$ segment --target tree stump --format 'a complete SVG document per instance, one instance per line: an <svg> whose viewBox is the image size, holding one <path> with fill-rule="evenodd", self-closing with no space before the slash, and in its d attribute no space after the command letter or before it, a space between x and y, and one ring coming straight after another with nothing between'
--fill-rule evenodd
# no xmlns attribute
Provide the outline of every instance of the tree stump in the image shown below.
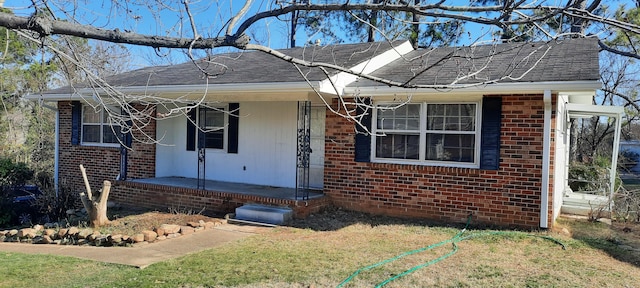
<svg viewBox="0 0 640 288"><path fill-rule="evenodd" d="M81 163L80 167L85 185L86 189L86 193L81 192L80 197L83 205L87 212L89 220L89 223L92 228L96 228L111 223L107 216L107 202L111 186L111 182L106 180L103 183L103 187L101 191L99 196L94 197L94 195L92 194L88 179L86 175L86 170Z"/></svg>

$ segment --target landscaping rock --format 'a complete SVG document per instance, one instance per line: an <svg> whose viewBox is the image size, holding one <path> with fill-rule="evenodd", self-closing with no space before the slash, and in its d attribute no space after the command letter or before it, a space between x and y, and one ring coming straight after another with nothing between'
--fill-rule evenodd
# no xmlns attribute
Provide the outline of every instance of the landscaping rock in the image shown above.
<svg viewBox="0 0 640 288"><path fill-rule="evenodd" d="M73 226L71 227L67 230L67 231L66 235L69 236L73 237L77 236L77 235L79 232L79 228L74 226Z"/></svg>
<svg viewBox="0 0 640 288"><path fill-rule="evenodd" d="M44 226L37 224L38 225L34 225L33 228L35 230L38 232L43 230L44 228Z"/></svg>
<svg viewBox="0 0 640 288"><path fill-rule="evenodd" d="M171 239L176 238L182 235L178 233L174 233L166 235L167 239Z"/></svg>
<svg viewBox="0 0 640 288"><path fill-rule="evenodd" d="M61 228L58 232L58 238L62 238L66 236L67 234L68 229L64 228Z"/></svg>
<svg viewBox="0 0 640 288"><path fill-rule="evenodd" d="M50 236L44 235L43 238L43 243L46 244L53 244L54 242L54 241Z"/></svg>
<svg viewBox="0 0 640 288"><path fill-rule="evenodd" d="M52 236L56 234L56 231L53 229L46 229L43 231L43 235L46 236L52 237Z"/></svg>
<svg viewBox="0 0 640 288"><path fill-rule="evenodd" d="M220 222L216 222L208 221L210 222L205 222L204 226L206 230L207 229L212 229L217 226L221 225L221 223Z"/></svg>
<svg viewBox="0 0 640 288"><path fill-rule="evenodd" d="M193 229L196 231L195 232L201 231L205 229L204 227L197 227Z"/></svg>
<svg viewBox="0 0 640 288"><path fill-rule="evenodd" d="M114 245L119 245L122 241L122 235L120 234L113 234L115 235L110 235L108 238L109 242L110 242Z"/></svg>
<svg viewBox="0 0 640 288"><path fill-rule="evenodd" d="M7 237L3 235L0 235L0 242L5 242Z"/></svg>
<svg viewBox="0 0 640 288"><path fill-rule="evenodd" d="M35 237L37 232L35 229L31 228L23 228L22 230L21 228L17 234L17 237L24 238L33 238Z"/></svg>
<svg viewBox="0 0 640 288"><path fill-rule="evenodd" d="M88 239L78 239L75 243L75 245L86 245L90 243L90 242L86 240Z"/></svg>
<svg viewBox="0 0 640 288"><path fill-rule="evenodd" d="M167 238L167 236L165 235L160 235L162 236L158 236L156 239L156 241L160 241L168 239Z"/></svg>
<svg viewBox="0 0 640 288"><path fill-rule="evenodd" d="M7 236L12 237L12 236L16 236L18 234L18 230L17 229L13 229L11 230L10 230Z"/></svg>
<svg viewBox="0 0 640 288"><path fill-rule="evenodd" d="M164 236L166 234L164 229L161 227L157 228L156 227L155 231L158 235L159 236Z"/></svg>
<svg viewBox="0 0 640 288"><path fill-rule="evenodd" d="M98 231L93 231L92 234L88 235L86 239L91 242L95 241L95 240L101 236L101 233Z"/></svg>
<svg viewBox="0 0 640 288"><path fill-rule="evenodd" d="M187 225L188 226L195 228L199 227L200 226L198 222L188 222Z"/></svg>
<svg viewBox="0 0 640 288"><path fill-rule="evenodd" d="M165 235L177 233L179 233L180 229L180 227L179 225L169 224L163 224L159 227L161 228L165 231Z"/></svg>
<svg viewBox="0 0 640 288"><path fill-rule="evenodd" d="M158 234L156 232L148 230L146 230L141 232L144 236L144 241L152 242L153 241L157 238Z"/></svg>
<svg viewBox="0 0 640 288"><path fill-rule="evenodd" d="M204 227L205 225L205 221L203 220L199 220L198 223L199 227Z"/></svg>
<svg viewBox="0 0 640 288"><path fill-rule="evenodd" d="M144 241L144 234L140 233L138 234L136 234L132 236L132 239L134 243L139 243Z"/></svg>
<svg viewBox="0 0 640 288"><path fill-rule="evenodd" d="M94 233L93 229L87 228L80 230L77 234L77 235L79 239L86 239Z"/></svg>
<svg viewBox="0 0 640 288"><path fill-rule="evenodd" d="M184 235L188 235L194 233L195 231L196 230L192 227L188 226L181 226L180 233L180 234Z"/></svg>
<svg viewBox="0 0 640 288"><path fill-rule="evenodd" d="M7 230L2 230L4 231L0 231L0 236L5 236L10 232Z"/></svg>
<svg viewBox="0 0 640 288"><path fill-rule="evenodd" d="M32 242L35 244L49 244L53 243L53 241L50 237L45 235L46 236L36 236L33 240Z"/></svg>

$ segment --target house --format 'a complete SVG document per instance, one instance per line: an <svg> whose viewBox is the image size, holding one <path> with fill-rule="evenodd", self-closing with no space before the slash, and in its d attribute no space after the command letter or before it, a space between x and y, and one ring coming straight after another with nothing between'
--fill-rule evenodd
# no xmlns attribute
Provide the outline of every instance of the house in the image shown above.
<svg viewBox="0 0 640 288"><path fill-rule="evenodd" d="M414 50L408 42L350 44L286 49L280 51L308 62L336 64L370 76L356 77L344 71L303 67L262 52L223 53L197 63L211 75L207 77L192 63L142 68L105 79L117 91L138 97L124 98L136 109L120 112L105 89L85 86L65 87L27 98L57 103L56 177L59 184L83 189L78 164L84 164L92 184L115 179L110 198L115 201L160 209L188 209L227 213L246 202L290 207L299 218L331 205L369 213L447 221L464 222L470 214L476 223L537 228L551 228L561 209L567 181L568 118L588 114L620 116L622 109L591 105L595 90L599 88L598 44L594 39L572 39L535 43L521 43ZM139 113L152 116L132 123L139 128L119 136L102 107L95 104L100 99L119 114ZM409 88L399 88L370 80L378 77L405 84ZM173 99L173 104L156 105L153 99ZM149 139L144 136L152 135L156 142L132 141Z"/></svg>

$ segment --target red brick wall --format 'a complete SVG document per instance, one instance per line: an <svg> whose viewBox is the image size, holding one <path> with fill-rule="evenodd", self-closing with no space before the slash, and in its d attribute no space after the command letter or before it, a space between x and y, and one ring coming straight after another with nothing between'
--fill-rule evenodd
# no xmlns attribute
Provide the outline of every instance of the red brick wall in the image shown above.
<svg viewBox="0 0 640 288"><path fill-rule="evenodd" d="M414 165L371 163L354 162L354 123L333 113L327 112L325 152L325 192L331 199L334 205L358 211L395 216L424 218L440 221L465 222L469 214L473 215L473 223L496 224L506 226L539 227L543 145L544 107L542 95L509 95L503 96L502 109L500 164L499 170L492 170Z"/></svg>
<svg viewBox="0 0 640 288"><path fill-rule="evenodd" d="M92 189L96 191L101 188L103 180L109 180L113 181L119 173L120 153L118 147L108 147L73 145L71 143L71 134L72 116L71 101L58 101L59 119L59 181L61 185L72 188L76 191L84 191L85 189L80 170L78 165L83 164L87 171L87 175ZM146 178L155 176L155 145L151 144L142 144L134 140L132 146L132 150L129 151L128 166L128 178ZM149 124L141 129L150 135L155 135L155 121L151 120ZM139 131L135 134L140 135Z"/></svg>

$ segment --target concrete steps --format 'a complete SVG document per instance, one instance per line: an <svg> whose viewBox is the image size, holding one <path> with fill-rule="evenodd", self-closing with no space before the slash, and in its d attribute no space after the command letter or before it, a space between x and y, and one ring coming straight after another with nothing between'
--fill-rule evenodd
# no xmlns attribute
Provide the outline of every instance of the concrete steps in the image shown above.
<svg viewBox="0 0 640 288"><path fill-rule="evenodd" d="M282 225L288 223L292 219L293 215L293 210L289 208L285 207L279 207L263 205L253 204L246 204L242 206L235 209L235 219L245 221L264 223L276 225Z"/></svg>
<svg viewBox="0 0 640 288"><path fill-rule="evenodd" d="M608 198L604 196L593 195L589 194L575 193L575 192L568 195L563 198L563 203L561 209L561 213L565 214L569 214L585 216L589 216L590 213L594 212L604 206L604 211L608 211Z"/></svg>

